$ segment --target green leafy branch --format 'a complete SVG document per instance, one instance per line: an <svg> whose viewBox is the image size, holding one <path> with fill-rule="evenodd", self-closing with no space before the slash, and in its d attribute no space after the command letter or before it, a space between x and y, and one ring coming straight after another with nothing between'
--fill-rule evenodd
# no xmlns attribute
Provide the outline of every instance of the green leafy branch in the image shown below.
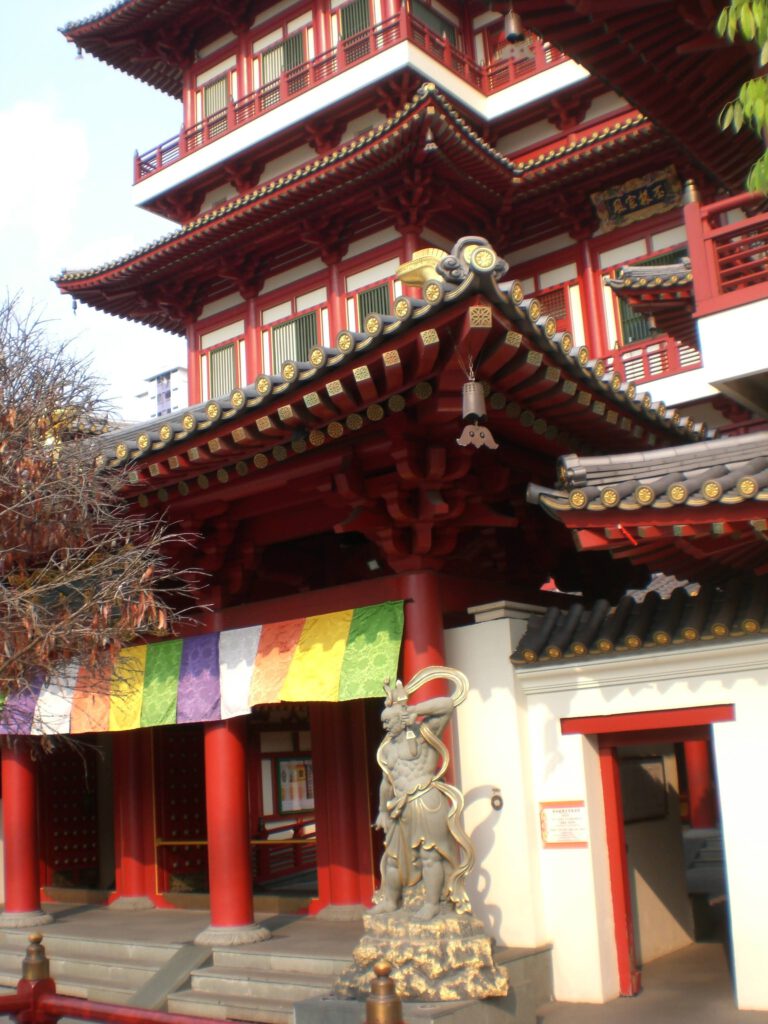
<svg viewBox="0 0 768 1024"><path fill-rule="evenodd" d="M768 0L732 0L721 12L716 25L717 34L733 43L738 36L749 43L753 43L759 50L759 63L762 68L768 65ZM736 98L724 106L719 118L719 124L722 130L732 129L736 133L747 127L765 141L768 128L768 79L762 74L743 83ZM765 152L751 168L747 177L746 185L749 190L768 194L768 152Z"/></svg>

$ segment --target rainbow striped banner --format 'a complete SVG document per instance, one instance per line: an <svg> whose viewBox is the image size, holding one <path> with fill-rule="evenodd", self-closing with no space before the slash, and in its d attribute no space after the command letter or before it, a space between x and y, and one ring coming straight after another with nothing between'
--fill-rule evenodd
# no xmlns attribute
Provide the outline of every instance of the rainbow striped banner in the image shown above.
<svg viewBox="0 0 768 1024"><path fill-rule="evenodd" d="M33 679L26 689L11 694L0 707L0 735L75 734L125 730L163 725L215 721L248 714L252 706L283 701L338 701L382 696L382 681L396 678L403 631L403 601L395 601L338 612L125 648L117 658L110 679L93 678L84 668L72 665L44 685Z"/></svg>

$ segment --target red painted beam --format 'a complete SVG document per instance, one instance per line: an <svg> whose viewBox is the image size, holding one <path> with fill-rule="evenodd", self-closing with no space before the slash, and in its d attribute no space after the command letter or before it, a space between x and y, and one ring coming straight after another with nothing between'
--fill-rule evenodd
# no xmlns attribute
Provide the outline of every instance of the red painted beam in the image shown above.
<svg viewBox="0 0 768 1024"><path fill-rule="evenodd" d="M593 734L610 733L615 734L653 730L683 728L735 720L735 709L733 704L724 704L666 710L628 713L612 715L577 717L560 719L562 735Z"/></svg>

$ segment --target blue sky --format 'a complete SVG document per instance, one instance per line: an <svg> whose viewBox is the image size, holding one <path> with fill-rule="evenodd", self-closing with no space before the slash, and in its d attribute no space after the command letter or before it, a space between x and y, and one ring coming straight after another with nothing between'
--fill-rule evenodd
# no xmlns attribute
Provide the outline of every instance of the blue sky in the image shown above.
<svg viewBox="0 0 768 1024"><path fill-rule="evenodd" d="M133 152L146 150L176 133L181 123L181 104L86 55L81 59L57 28L95 13L109 0L31 0L27 3L4 3L0 15L0 135L3 151L0 165L0 292L23 293L22 302L50 322L50 333L58 338L72 338L79 353L92 356L94 369L122 414L128 417L139 414L133 397L141 388L143 378L186 361L184 340L80 306L73 315L71 300L61 295L49 279L62 270L92 267L126 253L166 233L172 226L168 221L133 207L131 193Z"/></svg>

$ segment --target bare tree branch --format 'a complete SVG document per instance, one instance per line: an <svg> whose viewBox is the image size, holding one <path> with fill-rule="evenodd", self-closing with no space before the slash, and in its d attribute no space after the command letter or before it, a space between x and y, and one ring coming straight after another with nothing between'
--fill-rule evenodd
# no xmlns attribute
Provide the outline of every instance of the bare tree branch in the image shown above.
<svg viewBox="0 0 768 1024"><path fill-rule="evenodd" d="M96 438L110 427L109 410L87 364L71 355L66 344L50 344L44 324L33 315L20 313L18 300L7 299L0 307L0 696L68 676L74 664L84 670L94 691L106 687L119 649L143 636L170 634L175 624L193 609L200 574L179 570L178 545L189 545L193 538L175 532L160 519L137 514L123 496L126 472L107 470L96 463Z"/></svg>

